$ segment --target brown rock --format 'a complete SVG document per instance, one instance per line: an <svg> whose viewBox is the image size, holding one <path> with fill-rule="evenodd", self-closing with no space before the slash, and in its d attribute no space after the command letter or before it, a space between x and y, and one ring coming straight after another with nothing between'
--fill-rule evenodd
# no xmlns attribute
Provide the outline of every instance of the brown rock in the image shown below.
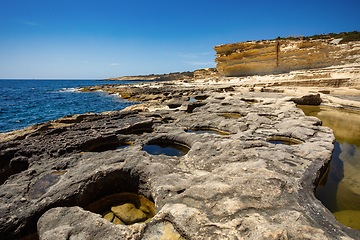
<svg viewBox="0 0 360 240"><path fill-rule="evenodd" d="M113 221L115 216L113 212L109 212L103 216L103 218L111 222Z"/></svg>
<svg viewBox="0 0 360 240"><path fill-rule="evenodd" d="M322 101L320 94L308 94L310 95L306 95L299 98L292 98L291 100L297 104L302 105L320 105Z"/></svg>
<svg viewBox="0 0 360 240"><path fill-rule="evenodd" d="M117 206L112 207L111 210L117 217L125 223L128 224L132 224L138 222L142 222L146 220L147 219L146 214L142 211L136 208L133 204L129 203L125 203L125 204Z"/></svg>

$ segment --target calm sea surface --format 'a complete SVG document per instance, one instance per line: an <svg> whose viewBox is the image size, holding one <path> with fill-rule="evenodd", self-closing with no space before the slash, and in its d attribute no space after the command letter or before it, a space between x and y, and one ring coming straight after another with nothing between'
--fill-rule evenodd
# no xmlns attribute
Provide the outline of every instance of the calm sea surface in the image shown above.
<svg viewBox="0 0 360 240"><path fill-rule="evenodd" d="M89 112L98 113L105 111L109 111L120 110L135 103L120 99L115 96L109 95L103 92L76 92L77 87L105 84L109 83L113 84L118 82L95 81L89 80L0 80L0 132L6 132L23 128L34 124L48 121L52 119L57 119L66 115L81 114Z"/></svg>

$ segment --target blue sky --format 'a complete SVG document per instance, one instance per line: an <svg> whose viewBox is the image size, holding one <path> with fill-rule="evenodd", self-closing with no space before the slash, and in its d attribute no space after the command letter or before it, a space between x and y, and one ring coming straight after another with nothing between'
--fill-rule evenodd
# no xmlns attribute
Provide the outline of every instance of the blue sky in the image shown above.
<svg viewBox="0 0 360 240"><path fill-rule="evenodd" d="M186 71L215 66L215 52L211 47L222 44L252 40L271 39L279 36L302 35L307 36L315 34L360 30L360 0L326 1L260 1L234 1L224 0L220 1L184 0L165 1L161 0L145 1L134 0L130 1L100 0L0 0L0 78L57 78L70 79L74 78L95 79L132 75L165 73Z"/></svg>

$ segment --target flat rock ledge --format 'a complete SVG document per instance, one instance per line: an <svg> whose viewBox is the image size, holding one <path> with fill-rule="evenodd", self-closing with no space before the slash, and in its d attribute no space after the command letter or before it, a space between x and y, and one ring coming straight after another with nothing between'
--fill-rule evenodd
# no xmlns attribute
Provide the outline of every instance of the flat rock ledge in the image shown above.
<svg viewBox="0 0 360 240"><path fill-rule="evenodd" d="M151 112L127 110L102 114L90 114L65 118L55 124L48 124L4 141L0 145L1 172L0 201L0 231L2 239L17 239L37 233L41 239L360 239L360 233L338 223L332 214L314 196L315 187L331 158L334 139L332 130L321 126L321 121L313 117L307 117L291 100L280 97L268 97L260 93L231 93L225 92L212 92L204 101L189 101L187 97L158 104ZM131 192L141 194L155 202L155 215L149 222L130 225L116 225L104 219L98 214L86 210L86 206L103 197L120 192ZM157 141L173 142L189 147L189 152L183 156L152 155L142 150L144 145ZM229 133L228 135L190 132L189 129L213 129ZM290 145L273 142L284 139L297 144ZM236 113L238 117L224 117L223 113ZM122 144L128 144L125 148L115 149ZM131 109L144 109L139 106Z"/></svg>

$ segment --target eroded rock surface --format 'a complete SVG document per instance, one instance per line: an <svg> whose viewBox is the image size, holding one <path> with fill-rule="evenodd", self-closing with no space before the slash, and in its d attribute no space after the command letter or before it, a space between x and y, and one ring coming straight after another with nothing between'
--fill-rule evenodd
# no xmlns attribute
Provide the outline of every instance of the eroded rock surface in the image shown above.
<svg viewBox="0 0 360 240"><path fill-rule="evenodd" d="M329 39L321 39L319 40L279 40L255 41L227 44L215 46L214 49L217 53L217 57L215 60L217 63L217 68L220 73L225 76L238 76L259 75L279 73L302 69L311 69L353 63L359 63L360 50L358 41L342 44L338 44Z"/></svg>
<svg viewBox="0 0 360 240"><path fill-rule="evenodd" d="M334 137L331 129L321 126L321 121L314 117L307 117L287 98L275 93L262 94L237 92L218 86L218 91L197 90L181 91L181 97L176 98L176 105L170 109L169 104L175 104L174 97L153 103L149 102L128 108L138 111L124 111L105 114L86 115L81 120L56 127L38 129L22 135L0 143L2 185L0 187L0 231L4 239L19 238L37 231L41 239L347 239L359 237L359 233L338 223L335 218L314 196L314 185L331 158ZM130 225L116 225L106 220L99 214L86 210L86 206L106 196L123 192L139 193L155 202L155 215L149 222ZM152 155L143 150L144 145L157 141L181 144L191 149L183 156ZM188 129L217 129L229 135L188 132ZM268 140L275 139L292 139L295 145L275 144ZM34 193L39 182L59 172L42 185L41 191ZM205 100L189 101L193 97L206 95ZM236 113L236 117L225 117ZM126 148L117 148L126 144Z"/></svg>

